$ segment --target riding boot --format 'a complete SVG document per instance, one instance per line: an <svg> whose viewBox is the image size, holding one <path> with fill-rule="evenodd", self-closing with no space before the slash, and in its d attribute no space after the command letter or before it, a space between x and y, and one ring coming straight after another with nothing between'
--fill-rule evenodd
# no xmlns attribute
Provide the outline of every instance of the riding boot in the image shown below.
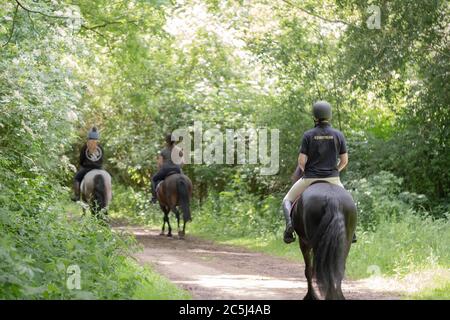
<svg viewBox="0 0 450 320"><path fill-rule="evenodd" d="M290 213L291 212L292 204L289 200L284 200L282 205L284 216L286 223L286 228L284 232L284 235L283 239L286 244L287 244L291 243L295 241L294 230L293 226L292 225Z"/></svg>
<svg viewBox="0 0 450 320"><path fill-rule="evenodd" d="M357 242L356 233L353 234L352 243L356 243Z"/></svg>
<svg viewBox="0 0 450 320"><path fill-rule="evenodd" d="M156 189L155 183L152 183L152 197L151 201L154 205L157 202Z"/></svg>
<svg viewBox="0 0 450 320"><path fill-rule="evenodd" d="M75 202L80 200L80 183L78 181L74 181L73 186L73 190L74 194L72 195L71 200Z"/></svg>

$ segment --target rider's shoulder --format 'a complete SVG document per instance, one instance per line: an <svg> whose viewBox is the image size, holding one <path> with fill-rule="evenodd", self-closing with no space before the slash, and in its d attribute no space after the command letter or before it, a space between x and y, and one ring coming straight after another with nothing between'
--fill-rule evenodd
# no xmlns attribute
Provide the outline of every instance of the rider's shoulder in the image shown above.
<svg viewBox="0 0 450 320"><path fill-rule="evenodd" d="M315 129L317 128L312 128L304 132L304 136L306 137L310 136L314 134L316 130Z"/></svg>
<svg viewBox="0 0 450 320"><path fill-rule="evenodd" d="M330 126L329 130L334 133L338 136L340 137L344 137L344 134L339 130L335 128L331 127Z"/></svg>

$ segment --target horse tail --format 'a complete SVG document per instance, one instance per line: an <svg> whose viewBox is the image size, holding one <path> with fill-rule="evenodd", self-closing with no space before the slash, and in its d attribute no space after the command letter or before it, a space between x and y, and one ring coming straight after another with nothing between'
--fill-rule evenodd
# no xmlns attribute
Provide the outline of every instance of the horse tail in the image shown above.
<svg viewBox="0 0 450 320"><path fill-rule="evenodd" d="M189 204L189 197L187 183L182 177L177 180L176 186L177 184L177 190L179 201L179 203L183 213L183 220L186 222L191 221L191 216Z"/></svg>
<svg viewBox="0 0 450 320"><path fill-rule="evenodd" d="M106 207L106 200L107 202L106 195L106 189L104 177L100 174L96 174L98 175L95 175L93 180L94 182L94 199L95 205L97 208L97 212L102 209Z"/></svg>
<svg viewBox="0 0 450 320"><path fill-rule="evenodd" d="M341 297L337 296L336 291L340 285L344 277L346 253L346 242L345 219L339 207L338 199L334 198L328 198L325 208L325 213L313 238L312 243L314 255L314 259L313 268L320 292L327 299L336 299Z"/></svg>

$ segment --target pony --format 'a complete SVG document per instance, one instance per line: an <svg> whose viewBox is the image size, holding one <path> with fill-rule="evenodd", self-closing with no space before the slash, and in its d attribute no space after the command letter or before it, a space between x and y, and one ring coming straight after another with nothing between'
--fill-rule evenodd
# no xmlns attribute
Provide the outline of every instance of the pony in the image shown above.
<svg viewBox="0 0 450 320"><path fill-rule="evenodd" d="M83 179L81 183L80 188L81 197L84 202L88 204L92 214L98 217L100 212L103 211L106 216L107 214L107 209L112 199L112 191L111 176L107 171L99 169L93 169L86 174Z"/></svg>
<svg viewBox="0 0 450 320"><path fill-rule="evenodd" d="M180 239L184 239L186 223L192 220L189 204L192 197L192 190L193 188L191 180L183 174L174 173L168 176L161 182L159 184L157 188L157 197L160 207L164 214L162 230L160 235L164 235L166 222L168 225L168 237L172 237L172 229L169 220L169 215L170 211L174 212L176 216L178 228L178 235ZM180 231L180 213L176 206L180 207L183 214L183 229Z"/></svg>
<svg viewBox="0 0 450 320"><path fill-rule="evenodd" d="M319 299L315 292L313 285L313 278L315 278L321 295L327 300L341 300L345 299L341 289L341 284L344 277L346 260L350 249L356 225L356 206L350 193L341 187L324 181L319 181L310 185L303 193L294 205L291 213L294 230L299 237L299 243L305 264L305 275L307 279L308 290L304 300L315 300Z"/></svg>

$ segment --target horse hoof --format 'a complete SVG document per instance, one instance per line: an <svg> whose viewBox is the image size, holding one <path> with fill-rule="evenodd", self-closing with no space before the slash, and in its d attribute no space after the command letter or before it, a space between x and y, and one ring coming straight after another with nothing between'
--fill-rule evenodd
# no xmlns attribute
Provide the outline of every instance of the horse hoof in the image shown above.
<svg viewBox="0 0 450 320"><path fill-rule="evenodd" d="M161 233L158 235L163 236L166 234L164 232L159 232Z"/></svg>
<svg viewBox="0 0 450 320"><path fill-rule="evenodd" d="M172 237L172 234L170 233L171 234L167 234L167 237Z"/></svg>
<svg viewBox="0 0 450 320"><path fill-rule="evenodd" d="M315 294L307 293L303 299L304 300L319 300L319 299Z"/></svg>

